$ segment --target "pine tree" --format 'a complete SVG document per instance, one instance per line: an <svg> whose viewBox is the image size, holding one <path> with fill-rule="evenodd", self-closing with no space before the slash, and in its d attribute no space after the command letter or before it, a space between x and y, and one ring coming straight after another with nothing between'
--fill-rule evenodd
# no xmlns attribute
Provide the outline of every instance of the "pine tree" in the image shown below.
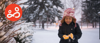
<svg viewBox="0 0 100 43"><path fill-rule="evenodd" d="M58 7L61 8L63 8L63 5L62 5L60 0L29 0L23 5L28 5L28 6L24 11L22 17L27 19L29 21L27 22L32 21L33 21L35 25L36 20L38 20L42 23L42 27L44 30L44 23L48 22L46 21L54 22L56 20L54 18L57 16L60 20L61 18L61 13L62 13L59 9L58 11ZM23 8L24 8L24 7L23 6Z"/></svg>
<svg viewBox="0 0 100 43"><path fill-rule="evenodd" d="M99 17L98 13L100 10L100 2L99 4L100 0L87 0L82 3L83 5L82 4L84 15L83 13L84 18L83 16L82 21L87 22L92 24L94 28L94 24L96 28L96 23L98 22L99 18L97 17Z"/></svg>
<svg viewBox="0 0 100 43"><path fill-rule="evenodd" d="M10 31L10 29L13 29L14 26L20 24L19 22L18 24L15 24L17 21L10 21L5 17L5 9L8 5L17 3L18 1L20 1L20 0L0 0L0 43L8 43L13 37L16 36L17 34L12 34L20 29L14 31ZM10 31L10 32L9 31Z"/></svg>

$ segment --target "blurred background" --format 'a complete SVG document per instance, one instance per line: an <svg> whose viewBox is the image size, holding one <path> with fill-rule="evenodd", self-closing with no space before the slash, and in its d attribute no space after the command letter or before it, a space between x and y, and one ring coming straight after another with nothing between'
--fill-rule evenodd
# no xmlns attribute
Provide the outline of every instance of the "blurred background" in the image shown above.
<svg viewBox="0 0 100 43"><path fill-rule="evenodd" d="M100 37L99 33L100 34L99 30L100 18L100 0L0 0L0 43L59 43L59 39L60 40L57 34L58 34L58 32L60 21L62 18L64 11L65 10L68 8L72 8L75 9L75 18L77 19L77 23L79 24L83 34L82 33L82 37L79 39L79 43L98 43L100 42L99 37ZM9 5L11 4L18 4L22 9L23 13L21 18L19 19L21 20L15 21L9 21L5 16L5 8Z"/></svg>

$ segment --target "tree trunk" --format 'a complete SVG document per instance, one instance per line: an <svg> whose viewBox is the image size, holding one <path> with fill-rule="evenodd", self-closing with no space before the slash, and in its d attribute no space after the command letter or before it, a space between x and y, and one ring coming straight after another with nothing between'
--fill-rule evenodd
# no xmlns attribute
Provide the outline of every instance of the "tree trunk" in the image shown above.
<svg viewBox="0 0 100 43"><path fill-rule="evenodd" d="M88 27L88 21L87 23L87 29Z"/></svg>
<svg viewBox="0 0 100 43"><path fill-rule="evenodd" d="M47 29L48 27L48 17L47 19Z"/></svg>
<svg viewBox="0 0 100 43"><path fill-rule="evenodd" d="M94 28L94 23L92 23L92 27Z"/></svg>
<svg viewBox="0 0 100 43"><path fill-rule="evenodd" d="M44 29L44 21L42 21L42 29Z"/></svg>
<svg viewBox="0 0 100 43"><path fill-rule="evenodd" d="M36 22L34 22L35 28L36 26Z"/></svg>
<svg viewBox="0 0 100 43"><path fill-rule="evenodd" d="M96 26L96 21L95 24L95 29L97 25Z"/></svg>
<svg viewBox="0 0 100 43"><path fill-rule="evenodd" d="M39 29L41 25L39 21Z"/></svg>
<svg viewBox="0 0 100 43"><path fill-rule="evenodd" d="M48 27L48 21L47 23L47 29Z"/></svg>

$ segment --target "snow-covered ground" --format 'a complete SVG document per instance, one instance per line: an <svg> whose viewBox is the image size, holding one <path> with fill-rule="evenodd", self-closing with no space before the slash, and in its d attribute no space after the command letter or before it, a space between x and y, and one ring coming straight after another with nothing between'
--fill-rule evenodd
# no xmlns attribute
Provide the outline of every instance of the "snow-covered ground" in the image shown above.
<svg viewBox="0 0 100 43"><path fill-rule="evenodd" d="M46 30L38 29L34 29L33 40L33 42L31 43L59 43L59 39L60 40L57 34L58 34L58 27L53 28L53 27L49 28L44 29ZM79 39L79 43L100 43L99 36L99 29L98 28L94 29L92 28L88 28L90 29L82 29L82 34L83 32L81 39Z"/></svg>
<svg viewBox="0 0 100 43"><path fill-rule="evenodd" d="M59 43L60 40L60 38L58 37L58 29L60 28L58 26L55 26L55 24L51 24L51 25L49 25L48 27L47 26L45 26L45 29L43 30L43 29L42 30L40 25L40 29L39 26L35 27L33 25L31 25L32 23L23 23L15 27L15 29L22 27L22 28L26 28L26 30L25 31L27 31L30 30L30 32L32 32L33 36L32 38L33 38L32 43ZM79 39L79 43L100 43L100 40L99 40L99 28L98 28L98 25L97 28L93 28L91 26L88 26L88 29L87 26L82 26L82 29L81 30L82 30L82 33L83 33L81 39ZM12 39L12 41L14 40ZM27 24L25 25L25 24ZM23 31L21 30L23 32ZM46 24L45 24L46 25ZM31 30L30 29L31 29Z"/></svg>
<svg viewBox="0 0 100 43"><path fill-rule="evenodd" d="M82 33L83 33L82 37L79 41L79 43L100 43L99 34L99 29L97 28L95 29L82 29Z"/></svg>

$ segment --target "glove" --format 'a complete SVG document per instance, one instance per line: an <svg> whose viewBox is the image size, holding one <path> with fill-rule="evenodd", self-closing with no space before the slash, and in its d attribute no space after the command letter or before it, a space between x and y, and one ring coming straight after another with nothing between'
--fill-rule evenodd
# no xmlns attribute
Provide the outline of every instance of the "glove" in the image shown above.
<svg viewBox="0 0 100 43"><path fill-rule="evenodd" d="M69 39L69 36L65 35L63 35L64 40L65 39Z"/></svg>
<svg viewBox="0 0 100 43"><path fill-rule="evenodd" d="M74 38L74 36L71 32L68 36L72 39Z"/></svg>

